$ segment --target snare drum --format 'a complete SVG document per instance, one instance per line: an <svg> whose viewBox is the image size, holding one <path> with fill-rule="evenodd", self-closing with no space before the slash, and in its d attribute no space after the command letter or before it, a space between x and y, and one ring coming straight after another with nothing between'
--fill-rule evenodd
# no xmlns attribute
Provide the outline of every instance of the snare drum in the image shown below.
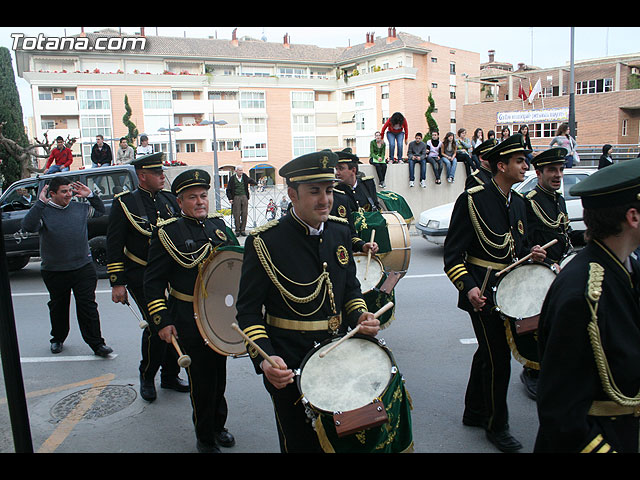
<svg viewBox="0 0 640 480"><path fill-rule="evenodd" d="M395 295L393 290L388 293L380 291L379 287L383 284L387 277L381 261L376 255L372 255L367 269L368 255L363 253L353 253L354 261L356 265L356 276L360 283L362 294L369 311L374 313L389 302L394 302L394 307L385 312L378 318L381 328L386 328L391 322L394 316L395 304Z"/></svg>
<svg viewBox="0 0 640 480"><path fill-rule="evenodd" d="M494 288L494 304L504 320L507 338L514 357L521 363L529 368L539 369L537 338L537 325L543 302L550 287L556 276L555 271L548 265L541 263L528 263L514 268L500 277L498 282Z"/></svg>
<svg viewBox="0 0 640 480"><path fill-rule="evenodd" d="M235 322L236 308L235 304L237 297L241 274L243 257L242 247L222 247L216 250L204 263L197 278L194 289L194 317L200 333L208 346L220 354L227 356L238 356L246 354L246 349L243 337L230 326Z"/></svg>
<svg viewBox="0 0 640 480"><path fill-rule="evenodd" d="M354 453L399 453L412 448L411 407L404 383L389 349L375 338L357 334L341 343L323 357L319 354L343 337L330 339L318 345L306 355L296 373L297 386L308 414L314 421L314 428L325 452ZM344 422L350 425L350 433L340 434L342 424L336 426L336 422ZM379 420L380 412L379 406L386 420L382 425Z"/></svg>
<svg viewBox="0 0 640 480"><path fill-rule="evenodd" d="M382 215L386 221L388 234L391 245L391 251L379 254L381 260L383 264L385 271L406 272L409 267L411 252L411 243L407 224L403 217L396 211L383 211Z"/></svg>

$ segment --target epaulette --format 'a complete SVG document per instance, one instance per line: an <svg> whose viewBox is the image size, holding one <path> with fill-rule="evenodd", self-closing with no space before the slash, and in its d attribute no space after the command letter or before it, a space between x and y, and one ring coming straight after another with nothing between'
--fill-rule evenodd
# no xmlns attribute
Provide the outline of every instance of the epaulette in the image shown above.
<svg viewBox="0 0 640 480"><path fill-rule="evenodd" d="M483 190L484 189L484 185L478 185L467 190L467 191L469 194L473 194Z"/></svg>
<svg viewBox="0 0 640 480"><path fill-rule="evenodd" d="M173 222L177 221L179 217L171 217L171 218L160 220L160 218L157 222L157 226L158 228L163 227Z"/></svg>
<svg viewBox="0 0 640 480"><path fill-rule="evenodd" d="M533 198L537 193L537 191L535 190L531 190L528 194L527 192L526 198L529 199Z"/></svg>
<svg viewBox="0 0 640 480"><path fill-rule="evenodd" d="M208 218L223 218L224 216L224 215L218 212L214 212L212 213L208 213L207 219Z"/></svg>
<svg viewBox="0 0 640 480"><path fill-rule="evenodd" d="M335 189L334 187L333 191L334 193L337 192L343 194L345 194L345 192L339 189Z"/></svg>
<svg viewBox="0 0 640 480"><path fill-rule="evenodd" d="M114 199L124 195L127 194L131 193L131 191L129 190L125 190L125 191L118 193L115 196L114 194Z"/></svg>
<svg viewBox="0 0 640 480"><path fill-rule="evenodd" d="M364 176L360 179L364 181L365 180L374 180L374 177L372 176Z"/></svg>
<svg viewBox="0 0 640 480"><path fill-rule="evenodd" d="M347 224L349 223L347 219L335 216L329 215L327 219L332 220L340 223Z"/></svg>
<svg viewBox="0 0 640 480"><path fill-rule="evenodd" d="M263 225L257 227L250 232L251 235L255 236L265 231L266 231L279 224L279 219L275 219L269 221Z"/></svg>
<svg viewBox="0 0 640 480"><path fill-rule="evenodd" d="M586 294L589 300L596 303L599 301L602 291L602 284L604 277L604 268L599 264L595 262L589 262L589 277L587 283L587 289Z"/></svg>

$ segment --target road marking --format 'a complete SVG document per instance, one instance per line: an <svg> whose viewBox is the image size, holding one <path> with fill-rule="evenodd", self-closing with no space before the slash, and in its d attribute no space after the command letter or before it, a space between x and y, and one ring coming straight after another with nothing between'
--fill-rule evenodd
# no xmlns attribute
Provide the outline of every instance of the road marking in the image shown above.
<svg viewBox="0 0 640 480"><path fill-rule="evenodd" d="M460 343L465 344L476 344L478 343L476 338L475 337L473 338L466 338L460 339Z"/></svg>
<svg viewBox="0 0 640 480"><path fill-rule="evenodd" d="M49 292L30 292L26 293L12 293L11 296L14 297L18 297L39 296L49 296ZM111 293L111 290L96 290L95 293L98 294Z"/></svg>
<svg viewBox="0 0 640 480"><path fill-rule="evenodd" d="M102 376L89 379L73 383L49 388L26 393L26 398L33 398L61 391L68 390L75 388L102 381L106 379L112 379L116 377L112 374L108 374ZM7 399L5 398L0 398L0 405L7 404Z"/></svg>
<svg viewBox="0 0 640 480"><path fill-rule="evenodd" d="M72 431L75 426L82 419L84 415L91 407L106 386L115 378L115 374L109 374L102 377L98 377L77 404L62 421L59 422L56 428L39 449L36 453L50 453L54 452Z"/></svg>
<svg viewBox="0 0 640 480"><path fill-rule="evenodd" d="M83 355L79 356L67 356L45 357L21 357L20 359L21 363L34 363L57 362L84 361L90 361L105 360L105 357L103 357L96 355ZM113 359L117 357L117 354L111 353L106 359Z"/></svg>
<svg viewBox="0 0 640 480"><path fill-rule="evenodd" d="M410 275L406 275L403 277L401 278L424 278L439 277L446 276L446 274L442 273L440 274L424 274Z"/></svg>

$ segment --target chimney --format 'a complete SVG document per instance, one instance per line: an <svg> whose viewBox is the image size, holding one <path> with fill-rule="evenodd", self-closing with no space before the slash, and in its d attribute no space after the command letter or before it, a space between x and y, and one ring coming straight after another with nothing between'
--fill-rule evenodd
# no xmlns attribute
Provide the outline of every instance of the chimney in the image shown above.
<svg viewBox="0 0 640 480"><path fill-rule="evenodd" d="M290 42L289 35L287 32L284 36L283 43L284 48L290 49Z"/></svg>
<svg viewBox="0 0 640 480"><path fill-rule="evenodd" d="M236 47L238 46L238 42L236 34L237 30L237 28L234 28L232 32L232 37L231 44Z"/></svg>
<svg viewBox="0 0 640 480"><path fill-rule="evenodd" d="M521 71L525 70L525 63L519 63L518 66L518 70Z"/></svg>
<svg viewBox="0 0 640 480"><path fill-rule="evenodd" d="M84 30L84 27L81 27L81 30L80 37L86 37L86 34Z"/></svg>
<svg viewBox="0 0 640 480"><path fill-rule="evenodd" d="M396 40L396 31L395 27L388 27L388 34L386 42L389 43L391 43Z"/></svg>
<svg viewBox="0 0 640 480"><path fill-rule="evenodd" d="M145 32L144 27L140 27L140 35L143 37L145 37Z"/></svg>
<svg viewBox="0 0 640 480"><path fill-rule="evenodd" d="M495 54L495 50L490 50L488 51L489 61L490 63L494 62Z"/></svg>
<svg viewBox="0 0 640 480"><path fill-rule="evenodd" d="M374 32L368 32L366 35L366 39L365 48L369 48L373 46L375 42L374 37Z"/></svg>

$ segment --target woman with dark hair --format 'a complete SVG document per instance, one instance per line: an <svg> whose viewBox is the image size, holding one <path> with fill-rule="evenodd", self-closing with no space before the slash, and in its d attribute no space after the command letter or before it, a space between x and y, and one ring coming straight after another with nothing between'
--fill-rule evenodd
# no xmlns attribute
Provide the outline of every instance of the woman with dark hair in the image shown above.
<svg viewBox="0 0 640 480"><path fill-rule="evenodd" d="M500 143L504 141L511 136L511 132L509 128L510 127L504 126L501 130L500 134L501 134L500 138L498 140L499 144Z"/></svg>
<svg viewBox="0 0 640 480"><path fill-rule="evenodd" d="M555 145L562 147L567 149L569 153L566 158L565 168L572 168L574 162L574 158L575 152L577 145L576 141L571 137L569 129L569 125L567 122L563 122L558 128L555 136L552 140L550 144L551 148Z"/></svg>
<svg viewBox="0 0 640 480"><path fill-rule="evenodd" d="M599 160L598 169L601 169L605 167L609 166L613 164L613 160L611 156L610 152L612 148L612 145L608 144L603 145L602 154Z"/></svg>
<svg viewBox="0 0 640 480"><path fill-rule="evenodd" d="M403 143L407 145L408 131L408 125L404 116L399 112L395 112L385 123L381 131L381 135L384 139L385 132L386 132L389 145L389 160L395 163L402 160L403 148ZM394 157L396 144L398 156L396 161Z"/></svg>
<svg viewBox="0 0 640 480"><path fill-rule="evenodd" d="M449 183L453 183L457 164L457 146L453 132L448 132L445 136L443 141L441 150L442 160L446 168L447 174L447 180Z"/></svg>
<svg viewBox="0 0 640 480"><path fill-rule="evenodd" d="M530 139L529 133L529 129L528 125L522 125L519 130L519 133L523 135L524 139L525 146L529 151L533 151L533 150ZM527 153L526 156L527 165L530 167L533 156L532 153Z"/></svg>

